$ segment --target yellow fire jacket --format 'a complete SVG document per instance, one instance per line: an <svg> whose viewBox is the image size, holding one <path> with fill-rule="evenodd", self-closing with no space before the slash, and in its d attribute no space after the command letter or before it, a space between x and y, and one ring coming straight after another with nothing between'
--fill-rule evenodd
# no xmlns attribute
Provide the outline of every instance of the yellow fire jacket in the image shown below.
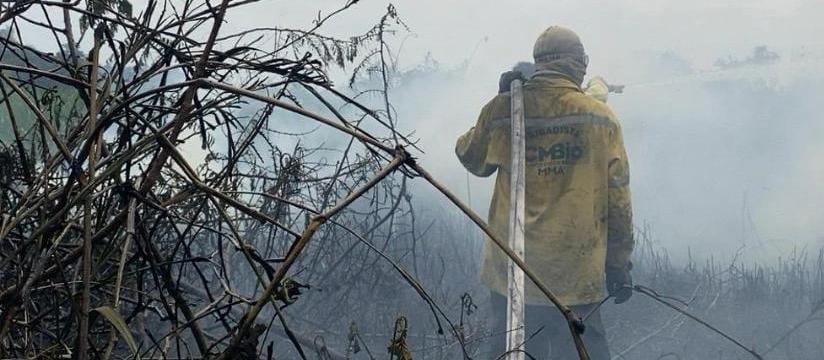
<svg viewBox="0 0 824 360"><path fill-rule="evenodd" d="M585 94L578 85L558 75L538 73L524 85L526 152L525 261L564 303L570 305L586 304L600 301L605 293L604 276L606 267L627 268L634 245L632 230L628 163L619 123L607 105ZM456 153L463 165L474 175L485 177L498 172L489 213L489 224L500 239L507 239L510 195L510 97L508 91L493 98L482 110L476 125L457 140ZM507 285L506 256L490 241L486 241L482 279L494 291L505 295ZM527 280L526 295L528 304L547 304L546 300L536 287Z"/></svg>

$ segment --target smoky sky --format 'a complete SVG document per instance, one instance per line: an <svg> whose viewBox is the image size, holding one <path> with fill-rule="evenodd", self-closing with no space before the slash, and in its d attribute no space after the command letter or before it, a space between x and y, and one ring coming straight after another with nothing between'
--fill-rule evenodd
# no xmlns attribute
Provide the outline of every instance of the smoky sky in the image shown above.
<svg viewBox="0 0 824 360"><path fill-rule="evenodd" d="M482 105L495 94L498 74L518 61L529 60L534 39L544 28L558 23L578 31L591 58L589 75L599 74L614 82L627 84L626 93L610 97L610 104L621 120L631 163L636 225L650 230L651 238L670 250L674 257L724 255L740 251L759 259L773 258L797 248L815 250L824 243L824 226L819 219L824 215L824 163L819 159L824 153L824 117L818 111L818 104L824 104L824 95L813 85L824 81L824 21L824 3L817 1L526 1L520 2L436 1L410 1L394 3L411 32L398 31L394 47L399 70L414 68L429 57L442 72L419 79L405 78L392 94L401 126L421 139L421 161L482 214L486 212L492 181L468 176L453 154L454 140L473 124ZM380 15L388 3L366 1L353 7L353 12L329 23L326 31L342 33L366 30ZM718 59L746 59L757 46L765 46L780 55L780 61L769 65L722 72L714 65ZM316 13L287 11L272 14L274 21L308 22ZM340 2L326 1L312 3L330 11Z"/></svg>
<svg viewBox="0 0 824 360"><path fill-rule="evenodd" d="M627 85L626 92L609 99L621 122L631 163L635 223L676 258L732 254L739 251L758 259L771 259L797 249L815 250L824 243L824 224L819 220L824 214L824 163L818 159L824 154L824 117L818 111L818 104L824 104L824 95L814 86L824 80L823 2L817 1L639 1L449 1L421 0L393 2L409 31L397 24L392 46L398 71L409 71L428 61L436 64L434 73L403 77L391 94L400 127L420 138L420 161L481 213L486 214L493 180L468 176L453 154L454 140L475 123L480 107L496 93L498 75L519 61L529 60L534 39L549 25L563 25L578 31L591 58L589 75L602 75L610 81ZM227 26L269 25L306 27L320 14L337 9L343 1L308 1L299 9L284 1L259 3L231 16ZM362 1L324 25L322 32L336 36L367 31L385 11L388 1ZM769 65L722 72L714 65L718 59L747 59L759 45L780 54L780 61ZM430 203L431 192L419 189L422 207Z"/></svg>

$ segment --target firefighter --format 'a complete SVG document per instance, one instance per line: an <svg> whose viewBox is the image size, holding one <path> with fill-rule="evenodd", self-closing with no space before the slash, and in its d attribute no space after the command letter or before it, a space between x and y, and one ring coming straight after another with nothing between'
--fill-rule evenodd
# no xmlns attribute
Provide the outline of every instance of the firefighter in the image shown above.
<svg viewBox="0 0 824 360"><path fill-rule="evenodd" d="M534 47L535 72L523 87L526 147L525 261L563 302L581 316L594 311L585 323L584 340L592 359L609 359L609 352L599 311L594 310L607 293L620 305L632 296L631 257L634 244L631 217L628 161L622 138L621 128L614 114L605 103L585 94L581 87L589 60L579 37L569 29L553 25L540 35ZM476 124L456 141L456 154L466 169L477 176L485 177L497 174L488 220L496 236L507 238L510 195L510 95L503 91L483 107ZM526 282L526 351L537 359L575 359L577 355L565 320L532 283ZM496 319L493 343L495 355L505 352L505 332L507 276L505 255L487 240L481 279L491 289L491 302Z"/></svg>

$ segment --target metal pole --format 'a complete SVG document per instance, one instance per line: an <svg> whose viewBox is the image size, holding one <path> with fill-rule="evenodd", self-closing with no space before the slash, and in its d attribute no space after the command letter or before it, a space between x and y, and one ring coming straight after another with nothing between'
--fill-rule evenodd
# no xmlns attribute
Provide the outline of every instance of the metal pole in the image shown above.
<svg viewBox="0 0 824 360"><path fill-rule="evenodd" d="M511 108L511 141L512 149L511 153L509 239L509 246L520 259L524 259L524 227L525 205L525 144L524 129L525 131L522 85L521 80L515 80L510 84ZM523 346L525 339L524 316L525 312L524 281L524 272L510 259L507 268L508 280L507 303L507 360L524 360Z"/></svg>

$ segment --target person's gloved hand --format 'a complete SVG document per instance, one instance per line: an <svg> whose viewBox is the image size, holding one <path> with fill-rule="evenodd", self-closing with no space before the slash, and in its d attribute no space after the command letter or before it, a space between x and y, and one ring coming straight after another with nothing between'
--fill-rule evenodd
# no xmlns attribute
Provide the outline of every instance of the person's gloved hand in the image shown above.
<svg viewBox="0 0 824 360"><path fill-rule="evenodd" d="M614 304L621 304L629 300L633 293L631 288L633 284L630 271L632 266L630 265L626 268L607 267L606 272L606 284L609 295L614 296Z"/></svg>
<svg viewBox="0 0 824 360"><path fill-rule="evenodd" d="M519 71L511 70L513 71L508 71L501 74L499 81L499 93L509 92L510 88L511 82L517 79L522 81L526 81L522 73Z"/></svg>

